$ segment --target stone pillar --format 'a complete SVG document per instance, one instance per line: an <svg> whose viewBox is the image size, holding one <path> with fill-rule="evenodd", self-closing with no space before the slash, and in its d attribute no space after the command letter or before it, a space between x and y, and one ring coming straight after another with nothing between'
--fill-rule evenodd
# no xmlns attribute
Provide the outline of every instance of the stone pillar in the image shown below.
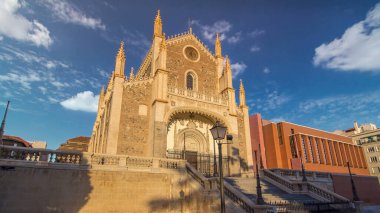
<svg viewBox="0 0 380 213"><path fill-rule="evenodd" d="M168 108L167 103L168 105L168 71L162 69L158 69L155 73L152 88L152 95L153 99L152 106L152 110L150 122L151 133L150 137L151 149L151 155L155 157L166 157L167 135L167 125L164 119L165 114Z"/></svg>
<svg viewBox="0 0 380 213"><path fill-rule="evenodd" d="M115 77L114 80L114 86L113 84L111 103L110 108L111 106L110 114L108 130L107 140L106 153L109 154L117 154L117 147L119 136L120 121L122 104L124 78L119 77Z"/></svg>

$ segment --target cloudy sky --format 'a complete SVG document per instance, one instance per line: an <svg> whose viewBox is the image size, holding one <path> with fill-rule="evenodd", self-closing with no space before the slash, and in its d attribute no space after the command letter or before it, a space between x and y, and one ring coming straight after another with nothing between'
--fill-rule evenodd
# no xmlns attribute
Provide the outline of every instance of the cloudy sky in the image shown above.
<svg viewBox="0 0 380 213"><path fill-rule="evenodd" d="M351 1L347 0L315 1L294 0L282 1L139 1L120 1L86 0L81 1L49 0L28 1L20 0L1 0L0 9L0 107L2 115L7 99L11 100L11 109L8 116L6 134L21 136L27 140L46 140L49 148L56 148L67 139L80 135L90 135L96 114L98 96L101 86L107 84L107 78L114 66L115 56L121 40L126 42L126 70L138 66L148 49L151 41L154 17L157 9L161 9L164 32L168 35L182 33L192 26L194 32L212 50L216 31L220 33L222 39L223 53L228 55L232 62L234 84L237 89L239 78L244 81L251 114L261 113L265 119L277 121L284 120L329 131L352 127L353 121L375 123L380 125L380 3L376 1Z"/></svg>

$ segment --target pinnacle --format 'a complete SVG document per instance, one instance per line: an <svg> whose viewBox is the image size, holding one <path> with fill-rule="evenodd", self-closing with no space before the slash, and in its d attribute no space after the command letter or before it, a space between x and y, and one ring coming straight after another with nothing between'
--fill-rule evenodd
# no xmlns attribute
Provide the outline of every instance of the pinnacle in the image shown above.
<svg viewBox="0 0 380 213"><path fill-rule="evenodd" d="M121 41L119 50L117 56L120 57L124 58L125 57L124 50L124 41Z"/></svg>
<svg viewBox="0 0 380 213"><path fill-rule="evenodd" d="M155 21L157 21L161 22L160 10L158 8L156 16Z"/></svg>

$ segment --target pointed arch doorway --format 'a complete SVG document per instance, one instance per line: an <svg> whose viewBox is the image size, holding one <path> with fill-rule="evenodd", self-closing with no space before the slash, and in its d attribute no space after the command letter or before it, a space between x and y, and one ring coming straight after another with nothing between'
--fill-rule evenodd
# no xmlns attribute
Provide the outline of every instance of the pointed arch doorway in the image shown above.
<svg viewBox="0 0 380 213"><path fill-rule="evenodd" d="M178 132L178 133L175 139L174 145L174 149L177 150L182 150L183 154L183 158L189 162L194 168L198 168L199 167L198 162L199 155L206 154L210 153L209 152L209 145L208 141L204 135L198 130L190 127L191 128L186 128Z"/></svg>

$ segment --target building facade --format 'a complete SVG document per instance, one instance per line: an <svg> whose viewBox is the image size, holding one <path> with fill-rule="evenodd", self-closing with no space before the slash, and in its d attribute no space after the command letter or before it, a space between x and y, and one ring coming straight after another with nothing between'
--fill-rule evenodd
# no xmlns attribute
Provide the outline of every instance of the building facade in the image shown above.
<svg viewBox="0 0 380 213"><path fill-rule="evenodd" d="M223 145L222 155L230 158L231 175L249 171L252 166L252 161L248 109L245 100L245 93L242 81L240 85L239 98L240 102L237 106L234 89L232 82L232 72L228 57L223 57L221 43L217 35L215 42L215 53L211 52L193 33L191 29L187 32L167 38L163 32L161 17L159 11L154 22L154 32L151 46L136 74L132 67L129 76L125 75L124 71L126 60L122 42L116 57L115 69L112 73L106 88L101 90L97 115L90 141L89 152L141 156L166 157L168 151L173 150L203 154L211 154L218 151L214 149L214 142L209 130L217 120L227 127L228 134L233 135L233 144Z"/></svg>
<svg viewBox="0 0 380 213"><path fill-rule="evenodd" d="M65 143L61 144L58 150L76 151L86 152L88 150L88 146L90 141L90 137L83 136L79 136L67 140Z"/></svg>
<svg viewBox="0 0 380 213"><path fill-rule="evenodd" d="M376 176L380 179L380 129L374 124L362 124L359 126L357 122L354 122L354 127L346 130L339 130L334 132L352 138L354 143L362 147L364 151L365 155L366 163L367 161L369 171L371 175Z"/></svg>
<svg viewBox="0 0 380 213"><path fill-rule="evenodd" d="M262 163L264 168L300 169L302 159L306 170L336 173L348 173L347 162L350 162L352 172L359 175L369 175L367 165L363 151L361 147L353 143L351 138L335 134L312 128L286 122L281 122L275 123L266 120L262 120L260 113L250 116L252 144L253 151L257 150L257 152L262 153Z"/></svg>
<svg viewBox="0 0 380 213"><path fill-rule="evenodd" d="M17 136L3 135L2 142L3 143L2 145L12 146L21 147L25 147L32 148L32 147L31 143L28 142L20 137Z"/></svg>

